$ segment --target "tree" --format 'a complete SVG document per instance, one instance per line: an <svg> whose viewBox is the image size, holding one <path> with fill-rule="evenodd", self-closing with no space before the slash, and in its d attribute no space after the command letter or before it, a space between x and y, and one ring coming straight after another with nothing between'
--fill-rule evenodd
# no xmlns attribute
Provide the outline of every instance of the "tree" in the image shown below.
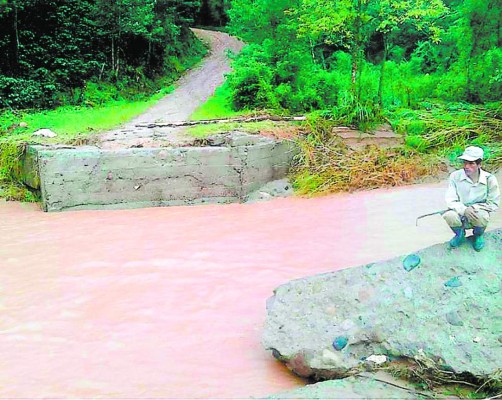
<svg viewBox="0 0 502 400"><path fill-rule="evenodd" d="M298 31L300 36L308 36L312 44L321 40L329 44L333 44L339 48L344 48L352 55L352 72L351 76L353 93L356 97L356 89L364 47L369 38L369 33L366 25L372 19L368 12L369 0L302 0L299 8L290 11L297 16L300 22Z"/></svg>
<svg viewBox="0 0 502 400"><path fill-rule="evenodd" d="M301 8L294 11L300 20L299 34L309 36L314 40L322 39L328 42L336 42L347 49L352 56L353 61L352 78L354 95L364 47L372 36L376 34L380 35L383 43L383 52L378 93L378 102L382 107L382 94L385 72L385 64L395 36L404 25L412 25L418 30L429 35L435 42L439 41L441 30L438 25L438 21L446 14L447 9L442 0L302 0Z"/></svg>
<svg viewBox="0 0 502 400"><path fill-rule="evenodd" d="M489 92L486 84L502 73L500 66L500 49L502 45L502 0L487 0L483 1L473 0L465 0L454 4L455 10L448 33L448 38L458 51L458 70L465 75L465 97L468 102L481 102L483 97L491 97L481 92L483 87ZM493 65L488 65L484 59L486 55L497 54L498 49L498 55ZM499 91L500 95L500 79L499 82Z"/></svg>
<svg viewBox="0 0 502 400"><path fill-rule="evenodd" d="M81 90L89 79L121 81L126 84L132 78L137 82L166 72L170 73L179 69L181 64L177 59L183 59L186 54L196 55L193 49L194 37L189 28L200 5L199 0L3 0L0 4L0 56L0 108L6 104L27 107L34 106L52 106L65 99L69 92L76 101Z"/></svg>
<svg viewBox="0 0 502 400"><path fill-rule="evenodd" d="M441 30L437 23L447 12L447 9L442 0L379 0L376 5L374 22L376 26L375 31L382 34L383 46L383 55L381 63L381 69L378 90L378 101L381 108L383 104L382 95L385 73L385 65L389 52L393 45L393 38L402 26L409 24L419 31L424 32L429 36L434 43L438 43L440 39Z"/></svg>

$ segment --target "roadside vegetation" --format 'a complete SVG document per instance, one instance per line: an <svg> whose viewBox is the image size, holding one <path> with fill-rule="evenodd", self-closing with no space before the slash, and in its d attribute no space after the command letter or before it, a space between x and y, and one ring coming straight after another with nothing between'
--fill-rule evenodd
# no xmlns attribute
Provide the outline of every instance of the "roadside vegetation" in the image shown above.
<svg viewBox="0 0 502 400"><path fill-rule="evenodd" d="M487 157L485 164L492 170L502 166L501 114L502 84L502 58L501 41L502 11L500 0L476 1L472 0L398 1L369 0L363 1L303 0L294 4L286 0L275 1L273 7L263 0L233 0L230 12L229 31L249 44L234 62L234 72L229 78L232 105L236 109L274 109L284 114L305 113L310 115L307 132L297 140L302 150L292 176L297 191L304 194L316 194L402 184L444 171L447 163L452 163L465 145L474 144L484 147ZM332 126L343 125L369 132L382 123L390 124L393 130L405 136L405 146L399 149L384 150L372 148L361 151L353 151L345 147L333 132Z"/></svg>

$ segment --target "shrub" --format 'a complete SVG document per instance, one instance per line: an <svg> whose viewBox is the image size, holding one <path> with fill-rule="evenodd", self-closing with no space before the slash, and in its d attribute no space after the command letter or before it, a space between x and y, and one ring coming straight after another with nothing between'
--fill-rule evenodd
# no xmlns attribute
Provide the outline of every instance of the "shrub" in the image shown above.
<svg viewBox="0 0 502 400"><path fill-rule="evenodd" d="M29 79L18 78L14 78L0 75L0 108L13 107L22 108L26 108L46 106L55 106L57 89L56 85L52 83L44 83Z"/></svg>

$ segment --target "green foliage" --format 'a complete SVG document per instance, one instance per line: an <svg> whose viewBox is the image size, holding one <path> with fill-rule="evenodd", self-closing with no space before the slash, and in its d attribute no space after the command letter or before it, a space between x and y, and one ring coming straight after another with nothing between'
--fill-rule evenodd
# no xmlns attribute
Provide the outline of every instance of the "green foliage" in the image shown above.
<svg viewBox="0 0 502 400"><path fill-rule="evenodd" d="M198 1L188 0L74 0L42 2L37 0L7 0L0 10L0 52L4 55L0 59L0 108L26 108L30 107L49 108L64 104L80 104L88 100L82 96L87 85L108 83L107 92L96 104L119 98L117 93L112 93L110 86L115 84L122 96L128 90L133 91L125 98L134 98L136 93L153 90L152 83L162 75L174 76L184 69L186 61L203 52L203 48L188 28L200 5Z"/></svg>
<svg viewBox="0 0 502 400"><path fill-rule="evenodd" d="M448 158L451 164L456 164L457 158L467 145L476 145L485 149L485 163L490 167L497 168L502 166L502 121L500 117L501 107L500 103L484 107L475 106L464 103L451 103L447 105L434 105L427 111L421 110L413 111L407 110L395 111L390 116L391 122L396 130L406 135L405 140L408 146L422 152L438 152Z"/></svg>
<svg viewBox="0 0 502 400"><path fill-rule="evenodd" d="M502 63L500 45L500 27L502 23L500 0L486 0L481 4L475 0L446 2L450 8L446 8L442 1L426 2L422 0L407 1L345 0L301 0L294 2L283 0L271 3L264 0L234 0L229 12L230 22L229 30L251 44L234 62L235 78L229 77L234 94L234 104L239 107L250 108L256 107L298 112L322 110L339 118L345 113L345 120L359 126L358 120L379 119L377 105L386 113L401 108L419 109L428 103L442 101L482 103L502 98Z"/></svg>
<svg viewBox="0 0 502 400"><path fill-rule="evenodd" d="M246 114L246 112L242 112L235 111L232 107L232 95L228 83L225 83L224 85L216 89L214 94L190 116L190 120L198 120L222 118L228 118Z"/></svg>
<svg viewBox="0 0 502 400"><path fill-rule="evenodd" d="M39 195L35 192L31 191L26 187L18 182L21 173L20 168L20 161L25 149L25 144L21 142L2 140L0 138L0 198L3 198L7 200L17 200L27 202L35 202L39 200Z"/></svg>
<svg viewBox="0 0 502 400"><path fill-rule="evenodd" d="M275 102L273 97L272 88L272 74L266 63L260 60L259 57L240 57L236 63L238 64L237 72L229 77L229 84L232 88L232 101L236 109L249 108L265 108L271 103ZM258 54L261 50L259 46L250 46L244 52Z"/></svg>
<svg viewBox="0 0 502 400"><path fill-rule="evenodd" d="M24 149L24 145L20 143L5 141L0 141L0 181L14 181L18 173L18 169L19 161L23 153Z"/></svg>

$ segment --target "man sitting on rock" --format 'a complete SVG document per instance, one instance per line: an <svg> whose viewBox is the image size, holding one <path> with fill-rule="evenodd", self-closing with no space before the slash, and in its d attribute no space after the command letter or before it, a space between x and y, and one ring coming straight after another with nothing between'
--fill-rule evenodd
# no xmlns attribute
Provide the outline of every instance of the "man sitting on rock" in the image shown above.
<svg viewBox="0 0 502 400"><path fill-rule="evenodd" d="M485 245L483 235L490 218L490 214L498 209L500 201L500 189L495 176L481 169L481 163L484 156L483 149L475 146L469 146L459 158L464 161L464 168L453 172L449 178L449 185L445 198L449 210L443 214L443 217L456 235L450 240L450 246L455 249L462 243L465 237L465 229L473 229L473 248L477 251L481 251Z"/></svg>

